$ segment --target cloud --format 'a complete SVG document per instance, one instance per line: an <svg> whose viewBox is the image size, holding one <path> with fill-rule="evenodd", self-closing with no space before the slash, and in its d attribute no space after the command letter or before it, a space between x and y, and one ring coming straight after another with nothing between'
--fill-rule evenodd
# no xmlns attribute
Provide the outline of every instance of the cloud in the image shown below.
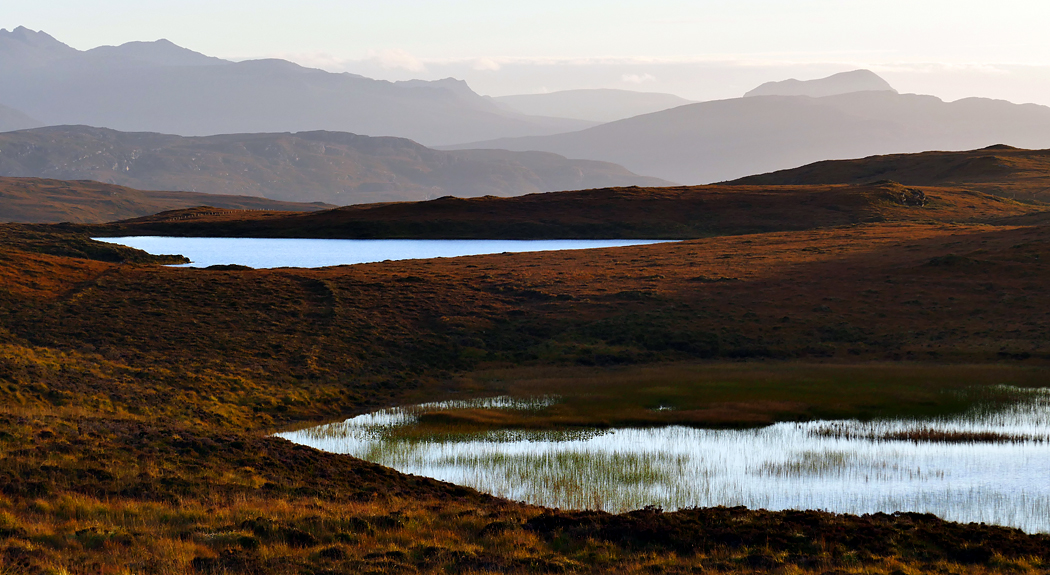
<svg viewBox="0 0 1050 575"><path fill-rule="evenodd" d="M473 69L479 71L497 71L501 69L501 64L495 60L490 58L481 58L474 60Z"/></svg>
<svg viewBox="0 0 1050 575"><path fill-rule="evenodd" d="M407 51L400 49L387 49L385 50L369 50L366 55L366 60L386 69L401 69L413 72L422 72L426 70L425 64L420 60Z"/></svg>
<svg viewBox="0 0 1050 575"><path fill-rule="evenodd" d="M652 82L656 80L656 78L650 74L646 73L641 75L637 74L625 74L621 77L621 81L625 83L634 84L640 84L648 82Z"/></svg>

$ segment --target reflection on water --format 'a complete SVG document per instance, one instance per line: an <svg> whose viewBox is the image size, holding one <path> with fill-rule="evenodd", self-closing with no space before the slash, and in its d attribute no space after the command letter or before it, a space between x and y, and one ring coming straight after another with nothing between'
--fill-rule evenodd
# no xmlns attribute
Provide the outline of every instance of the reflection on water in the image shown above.
<svg viewBox="0 0 1050 575"><path fill-rule="evenodd" d="M389 260L424 259L513 252L525 252L616 247L662 243L656 240L376 240L257 238L193 238L142 236L112 238L93 238L99 241L118 244L140 249L154 255L181 254L190 259L189 267L203 267L234 264L257 268L297 267L308 268L378 262Z"/></svg>
<svg viewBox="0 0 1050 575"><path fill-rule="evenodd" d="M929 512L950 520L1010 525L1031 532L1050 532L1050 390L1012 390L1019 401L1006 408L978 408L963 416L939 419L867 422L833 421L779 424L755 430L709 430L680 427L569 431L495 431L463 436L422 437L399 433L421 412L469 407L499 407L503 409L540 409L557 398L542 398L521 404L507 398L492 398L487 405L435 404L383 411L280 436L330 452L346 453L403 471L469 486L500 496L552 507L623 511L655 504L669 510L697 506L737 505L770 509L817 509L854 514L901 511ZM1007 439L992 441L972 439L993 437L997 434ZM935 439L890 439L886 437L914 437Z"/></svg>

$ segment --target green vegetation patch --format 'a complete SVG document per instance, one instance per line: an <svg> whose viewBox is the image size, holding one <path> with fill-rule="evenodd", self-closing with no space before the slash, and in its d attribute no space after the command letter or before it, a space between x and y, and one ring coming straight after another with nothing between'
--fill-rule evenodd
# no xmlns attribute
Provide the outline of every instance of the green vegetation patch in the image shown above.
<svg viewBox="0 0 1050 575"><path fill-rule="evenodd" d="M561 401L533 410L466 409L424 413L420 418L421 426L468 432L493 428L636 427L672 425L718 428L758 427L782 421L833 419L925 418L961 414L979 405L1004 405L1016 399L1004 386L1043 388L1050 379L1049 368L998 365L866 364L844 365L781 362L723 364L684 363L637 367L523 368L474 372L460 383L475 393L504 394L516 397L558 396Z"/></svg>

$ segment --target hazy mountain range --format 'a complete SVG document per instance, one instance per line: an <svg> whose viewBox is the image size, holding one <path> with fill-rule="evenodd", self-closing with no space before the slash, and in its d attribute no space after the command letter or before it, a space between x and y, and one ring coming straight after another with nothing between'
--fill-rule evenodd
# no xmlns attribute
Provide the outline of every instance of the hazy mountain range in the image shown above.
<svg viewBox="0 0 1050 575"><path fill-rule="evenodd" d="M587 89L562 91L542 94L514 95L493 98L494 101L520 113L543 116L570 118L598 122L609 122L668 109L694 102L672 94L654 93L612 89Z"/></svg>
<svg viewBox="0 0 1050 575"><path fill-rule="evenodd" d="M854 70L854 71L839 73L822 79L803 81L792 79L781 81L767 82L744 94L745 97L766 96L807 96L817 98L864 91L896 91L890 84L876 74L868 70Z"/></svg>
<svg viewBox="0 0 1050 575"><path fill-rule="evenodd" d="M948 103L932 96L897 93L891 89L852 91L861 79L860 87L876 87L885 84L872 73L838 75L821 81L766 84L761 90L764 95L691 104L609 123L576 132L537 137L510 138L466 144L450 148L483 148L548 151L570 157L616 162L637 173L651 175L686 184L709 183L805 164L820 160L853 158L879 154L917 152L929 150L966 150L1001 143L1027 148L1050 148L1050 108L1031 104L1017 105L1005 101L971 98ZM842 92L822 97L790 95L800 93Z"/></svg>
<svg viewBox="0 0 1050 575"><path fill-rule="evenodd" d="M0 175L90 178L142 188L257 195L295 201L323 201L340 204L451 195L518 195L531 192L614 185L658 185L659 181L692 184L715 182L827 160L932 150L968 150L1002 143L1024 148L1050 148L1050 107L976 98L947 102L931 96L901 94L872 71L859 70L810 81L789 80L765 83L740 98L692 103L673 95L612 90L582 90L491 98L477 94L459 80L389 82L305 68L283 60L228 61L203 55L162 40L77 50L42 32L0 30L0 105L0 131L47 125L93 125L135 134L67 128L8 136L0 160ZM370 140L352 134L402 137L457 153L447 154L403 140ZM243 134L213 138L180 139L156 134ZM463 150L501 150L549 153L528 155Z"/></svg>
<svg viewBox="0 0 1050 575"><path fill-rule="evenodd" d="M0 104L0 132L26 129L38 127L42 125L40 122L15 109Z"/></svg>
<svg viewBox="0 0 1050 575"><path fill-rule="evenodd" d="M224 135L192 138L152 133L130 133L80 126L58 126L0 134L0 176L37 177L71 180L93 180L147 190L169 190L257 196L286 201L308 202L321 201L337 205L402 200L417 200L450 195L465 197L488 195L511 196L529 193L623 185L668 185L668 181L636 175L612 163L568 159L550 153L491 150L437 151L402 138L360 136L348 133L320 132Z"/></svg>
<svg viewBox="0 0 1050 575"><path fill-rule="evenodd" d="M186 135L333 130L372 135L406 137L425 144L447 144L498 137L548 134L590 127L594 122L531 116L514 111L474 92L458 80L391 82L379 81L348 73L336 74L305 68L283 60L255 60L236 63L200 54L165 41L137 42L79 51L46 34L19 27L12 31L0 30L0 101L47 125L83 124L127 131L148 131Z"/></svg>

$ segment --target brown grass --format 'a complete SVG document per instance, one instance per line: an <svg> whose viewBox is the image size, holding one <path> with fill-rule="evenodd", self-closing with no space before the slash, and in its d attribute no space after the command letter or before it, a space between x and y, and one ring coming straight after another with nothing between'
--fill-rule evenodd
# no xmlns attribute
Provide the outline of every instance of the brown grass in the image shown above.
<svg viewBox="0 0 1050 575"><path fill-rule="evenodd" d="M910 186L940 186L961 187L1003 197L1025 201L1050 202L1050 150L1028 150L1002 146L993 146L985 149L956 152L933 151L914 154L900 154L876 156L859 159L823 161L796 168L742 178L730 183L745 185L860 184L881 180L894 180Z"/></svg>
<svg viewBox="0 0 1050 575"><path fill-rule="evenodd" d="M100 247L54 228L3 228L0 251L0 566L19 573L358 572L691 572L953 572L1046 571L1048 539L999 528L950 524L925 516L854 517L812 513L712 510L624 515L558 512L529 507L265 437L276 428L336 418L387 405L505 391L524 395L573 390L561 423L581 422L588 408L606 415L684 413L696 423L739 425L840 413L942 412L958 409L940 390L971 383L1040 384L1050 352L1047 328L1050 232L1042 227L899 223L725 237L625 249L396 262L314 270L203 271L132 262L142 254ZM678 409L667 412L648 411L666 401ZM464 414L492 425L490 413Z"/></svg>

